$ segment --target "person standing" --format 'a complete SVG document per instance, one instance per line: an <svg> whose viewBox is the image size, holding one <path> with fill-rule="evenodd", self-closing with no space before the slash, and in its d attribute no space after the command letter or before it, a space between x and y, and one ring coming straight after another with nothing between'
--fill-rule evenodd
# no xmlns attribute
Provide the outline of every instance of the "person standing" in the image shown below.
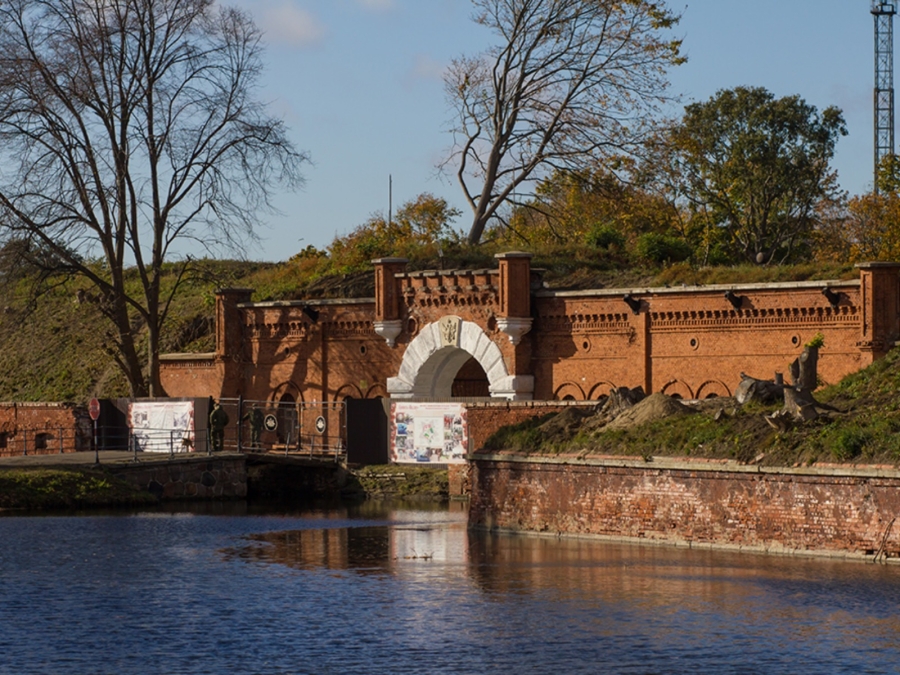
<svg viewBox="0 0 900 675"><path fill-rule="evenodd" d="M209 426L212 443L212 451L217 452L222 451L224 444L224 436L225 428L229 421L229 417L226 411L222 408L220 403L216 401L210 414L209 421Z"/></svg>
<svg viewBox="0 0 900 675"><path fill-rule="evenodd" d="M251 408L242 418L242 420L248 420L251 434L251 447L258 448L260 444L260 437L263 424L263 414L258 405L254 403Z"/></svg>

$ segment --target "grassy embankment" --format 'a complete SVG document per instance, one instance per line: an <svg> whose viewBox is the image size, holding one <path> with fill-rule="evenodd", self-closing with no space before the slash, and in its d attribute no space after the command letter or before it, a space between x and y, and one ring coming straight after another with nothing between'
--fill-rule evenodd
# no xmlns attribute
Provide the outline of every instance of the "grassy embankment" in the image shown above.
<svg viewBox="0 0 900 675"><path fill-rule="evenodd" d="M386 466L369 466L352 472L355 483L348 492L353 491L358 496L363 496L370 499L405 499L439 501L447 499L449 495L448 474L447 469L441 470L411 465L388 465Z"/></svg>
<svg viewBox="0 0 900 675"><path fill-rule="evenodd" d="M158 500L152 495L100 470L74 468L70 469L56 468L5 468L0 471L0 509L40 509L102 507L113 506L136 506L156 504Z"/></svg>
<svg viewBox="0 0 900 675"><path fill-rule="evenodd" d="M591 423L592 416L582 417L572 412L546 416L502 429L486 442L487 449L584 456L619 455L640 457L649 460L656 456L726 459L769 466L795 466L828 463L899 466L900 459L900 349L895 349L883 359L863 370L816 392L816 399L835 408L835 413L784 431L775 430L764 418L781 406L763 406L752 403L740 408L731 398L707 401L699 412L668 417L629 428L609 430Z"/></svg>

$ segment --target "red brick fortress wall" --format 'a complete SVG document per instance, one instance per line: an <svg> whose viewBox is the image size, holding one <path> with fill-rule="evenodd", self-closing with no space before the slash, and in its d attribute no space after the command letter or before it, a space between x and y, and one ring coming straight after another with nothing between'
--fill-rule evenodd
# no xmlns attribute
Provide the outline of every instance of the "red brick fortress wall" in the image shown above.
<svg viewBox="0 0 900 675"><path fill-rule="evenodd" d="M824 383L834 382L872 362L859 348L863 310L858 280L827 286L838 300L834 306L823 293L826 284L811 282L637 290L626 293L621 290L538 294L533 354L536 399L572 398L576 400L597 399L612 387L643 387L647 393L662 392L687 399L732 395L743 372L761 379L772 379L776 372L787 373L788 365L818 332L826 339L818 372ZM634 309L624 299L634 302Z"/></svg>
<svg viewBox="0 0 900 675"><path fill-rule="evenodd" d="M778 471L699 461L667 461L656 457L651 464L613 459L571 462L549 457L534 461L483 455L473 461L469 524L489 529L575 535L594 535L671 544L745 549L763 552L832 554L861 557L879 554L900 559L900 526L893 522L900 509L900 471L872 469L787 469Z"/></svg>
<svg viewBox="0 0 900 675"><path fill-rule="evenodd" d="M687 399L732 395L743 373L766 380L788 371L788 365L819 332L824 336L818 368L822 383L833 383L881 358L900 337L900 263L867 263L860 266L860 278L852 280L659 288L597 289L582 291L554 291L541 288L539 271L531 269L529 254L513 253L500 256L501 269L405 272L403 259L376 260L376 298L252 303L246 289L226 290L217 294L217 352L204 355L166 355L162 362L162 382L168 395L181 397L220 396L269 401L324 402L388 396L388 380L396 377L422 344L413 345L423 333L449 315L476 326L496 349L510 378L534 384L515 388L513 399L595 401L614 387L643 387L647 394L660 391ZM419 355L418 364L431 363L431 353ZM404 373L408 382L417 373Z"/></svg>

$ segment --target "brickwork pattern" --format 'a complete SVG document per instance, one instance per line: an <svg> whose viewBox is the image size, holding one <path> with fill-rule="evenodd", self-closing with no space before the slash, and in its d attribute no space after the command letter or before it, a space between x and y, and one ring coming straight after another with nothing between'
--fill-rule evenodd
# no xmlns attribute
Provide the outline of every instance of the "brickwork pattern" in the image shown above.
<svg viewBox="0 0 900 675"><path fill-rule="evenodd" d="M900 558L900 526L892 527L894 518L900 509L900 472L895 471L773 472L738 470L708 462L674 463L669 468L617 461L588 464L548 460L533 462L478 457L473 461L470 525L493 529L603 536L694 545L717 545L775 552L828 552L863 556L878 553L884 541L883 555Z"/></svg>
<svg viewBox="0 0 900 675"><path fill-rule="evenodd" d="M223 291L217 297L217 347L214 355L165 356L161 376L167 395L183 397L215 395L273 402L288 393L297 401L334 401L349 397L373 398L387 396L389 381L399 376L407 349L444 317L456 316L485 336L498 350L513 390L498 385L495 395L541 400L597 400L612 388L642 386L647 393L660 391L689 399L731 395L744 373L767 380L787 371L788 365L819 332L826 340L820 352L819 377L830 384L880 358L900 336L900 265L877 263L860 265L860 280L561 292L542 289L526 254L500 254L501 269L404 272L402 259L376 261L376 298L249 303L247 290ZM447 376L451 367L462 367L465 354L450 357L433 345L415 362ZM522 313L527 307L530 316L517 326L524 331L513 344L507 312ZM377 332L385 321L393 322L391 342Z"/></svg>
<svg viewBox="0 0 900 675"><path fill-rule="evenodd" d="M56 454L90 449L92 437L92 423L85 407L71 404L57 403L1 403L0 408L0 457Z"/></svg>

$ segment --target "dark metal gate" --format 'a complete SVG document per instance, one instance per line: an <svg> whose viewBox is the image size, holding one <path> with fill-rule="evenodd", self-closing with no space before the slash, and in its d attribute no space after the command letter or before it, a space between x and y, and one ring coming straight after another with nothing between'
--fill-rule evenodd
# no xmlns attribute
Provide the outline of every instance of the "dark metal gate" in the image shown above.
<svg viewBox="0 0 900 675"><path fill-rule="evenodd" d="M387 430L387 413L384 399L346 399L347 438L347 464L361 466L388 463Z"/></svg>

